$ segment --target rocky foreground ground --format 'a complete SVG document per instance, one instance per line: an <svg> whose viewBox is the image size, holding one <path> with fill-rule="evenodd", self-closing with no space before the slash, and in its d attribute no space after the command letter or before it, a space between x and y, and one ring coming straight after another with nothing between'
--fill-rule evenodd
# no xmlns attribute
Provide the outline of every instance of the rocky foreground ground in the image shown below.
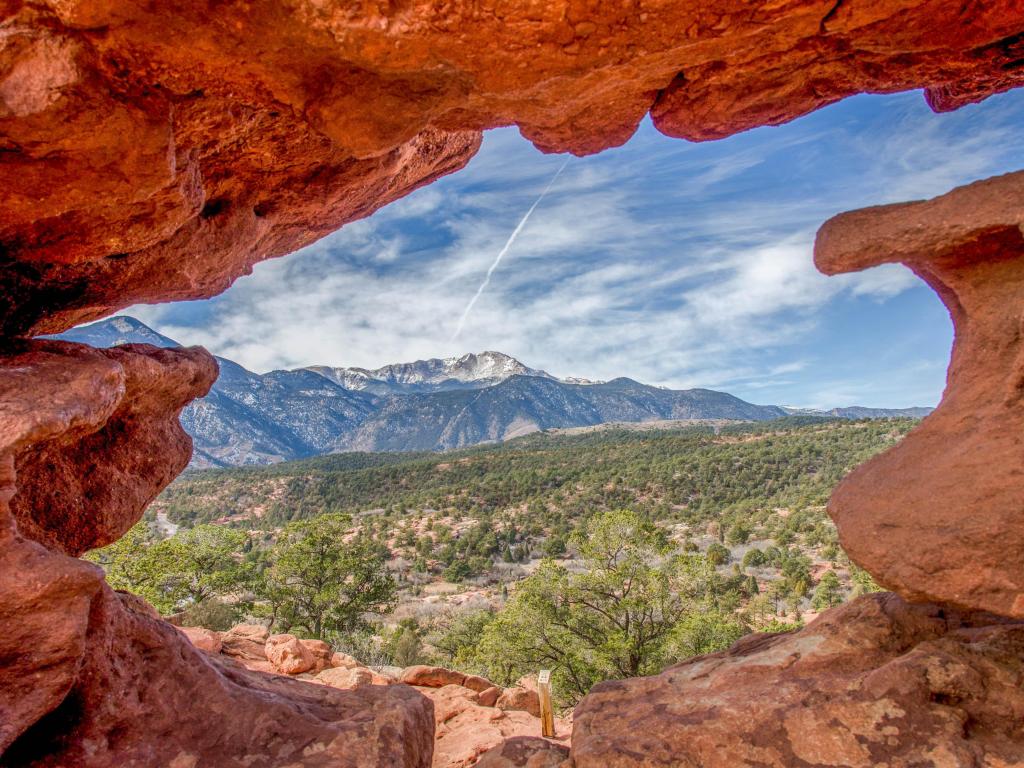
<svg viewBox="0 0 1024 768"><path fill-rule="evenodd" d="M432 702L436 727L432 768L505 767L554 768L567 759L572 726L571 719L555 719L555 739L541 739L540 703L534 678L523 678L515 687L503 688L482 677L434 666L370 668L345 653L334 652L328 642L299 638L291 634L271 634L262 625L242 624L222 633L199 627L179 628L197 649L254 671L352 691L370 686L409 685Z"/></svg>

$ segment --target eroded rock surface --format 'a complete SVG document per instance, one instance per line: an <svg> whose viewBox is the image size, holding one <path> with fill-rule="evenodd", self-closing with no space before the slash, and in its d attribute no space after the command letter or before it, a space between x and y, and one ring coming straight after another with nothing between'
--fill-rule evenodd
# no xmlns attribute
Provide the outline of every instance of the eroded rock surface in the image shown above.
<svg viewBox="0 0 1024 768"><path fill-rule="evenodd" d="M176 416L185 403L207 391L217 371L213 360L203 349L164 350L139 344L104 351L66 342L17 342L0 361L0 621L0 762L5 766L248 766L429 766L432 752L433 716L430 701L408 688L341 691L263 676L200 652L181 631L163 622L143 600L111 591L98 568L68 555L113 541L140 517L147 502L188 461L191 445ZM234 639L254 644L261 627L240 632ZM192 633L199 643L219 640Z"/></svg>
<svg viewBox="0 0 1024 768"><path fill-rule="evenodd" d="M108 0L8 0L0 5L0 189L4 190L0 235L0 336L58 330L133 303L203 297L219 293L260 259L286 254L464 164L477 149L480 129L513 124L545 151L593 152L625 142L648 111L662 132L694 139L716 138L755 126L783 122L854 93L924 88L933 107L948 109L1024 83L1024 18L1018 0L957 4L942 0L878 0L868 3L827 0L737 0L611 3L552 2L503 5L318 1L219 3L187 8Z"/></svg>
<svg viewBox="0 0 1024 768"><path fill-rule="evenodd" d="M1024 752L1024 623L992 623L992 616L959 616L931 606L911 606L894 594L869 595L825 613L807 628L790 634L747 636L728 651L688 661L653 677L598 684L575 710L572 755L574 768L613 768L667 766L703 768L826 766L910 768L921 766L1019 766Z"/></svg>
<svg viewBox="0 0 1024 768"><path fill-rule="evenodd" d="M503 744L506 740L518 737L532 737L551 745L551 749L543 750L545 758L536 758L535 762L542 764L553 754L565 755L572 732L572 719L556 719L554 740L540 740L541 724L538 717L523 711L504 710L482 704L478 693L461 685L451 684L436 688L419 688L433 701L436 726L433 768L467 768L477 764L484 754ZM536 748L530 752L510 748L507 758L517 754L528 759Z"/></svg>
<svg viewBox="0 0 1024 768"><path fill-rule="evenodd" d="M272 671L262 635L224 635L220 655L210 659L136 600L108 589L98 569L71 556L118 538L189 459L190 443L175 421L182 405L208 389L216 368L201 350L113 349L12 340L66 327L133 303L204 297L218 293L259 260L288 253L466 164L486 127L515 124L542 149L583 154L624 142L647 113L666 134L704 140L793 118L850 94L923 88L934 109L950 109L1024 83L1024 16L1018 0L960 3L943 0L718 0L714 2L473 4L291 1L170 5L112 0L0 0L0 623L0 752L6 765L426 766L432 758L431 703L407 686L359 682L346 691L247 671L229 657ZM689 663L654 678L606 685L584 701L572 756L577 766L656 765L919 765L1018 765L1022 735L1020 627L911 607L892 596L868 598L831 612L797 635L746 641L728 653ZM882 582L912 596L1024 617L1020 547L1022 391L1021 176L978 184L928 203L866 211L838 218L823 230L816 258L826 272L841 272L898 259L940 291L958 326L949 389L941 408L895 450L874 460L843 484L830 506L848 550ZM443 706L444 764L467 765L529 714L482 705L479 693L460 685L427 689ZM326 652L306 647L321 667Z"/></svg>
<svg viewBox="0 0 1024 768"><path fill-rule="evenodd" d="M931 201L882 206L840 215L822 226L816 246L816 265L829 275L891 262L903 262L933 287L949 309L956 332L945 394L939 408L893 449L872 459L850 474L832 495L828 510L837 523L843 548L883 585L915 600L940 602L1024 618L1024 439L1024 317L1020 306L1024 290L1024 171L964 186Z"/></svg>
<svg viewBox="0 0 1024 768"><path fill-rule="evenodd" d="M519 736L510 738L481 755L474 768L561 768L561 766L572 766L567 762L570 750L561 744L556 744L539 737Z"/></svg>

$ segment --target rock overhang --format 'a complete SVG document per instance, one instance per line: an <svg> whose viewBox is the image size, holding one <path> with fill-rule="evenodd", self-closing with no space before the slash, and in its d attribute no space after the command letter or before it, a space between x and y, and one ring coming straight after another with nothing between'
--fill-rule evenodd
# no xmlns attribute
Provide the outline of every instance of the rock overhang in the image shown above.
<svg viewBox="0 0 1024 768"><path fill-rule="evenodd" d="M220 761L266 761L271 746L302 764L429 765L431 716L421 701L391 693L372 701L326 697L201 662L181 636L102 582L96 569L68 556L117 538L188 459L190 448L175 420L181 405L204 391L215 372L206 353L138 348L108 352L11 338L58 331L131 304L212 296L263 259L287 254L468 162L486 128L514 124L543 151L589 154L626 141L646 114L667 135L702 141L786 121L849 95L921 88L934 110L953 109L1024 83L1024 11L1017 0L956 4L940 0L777 0L697 2L442 4L421 0L359 4L305 0L205 4L182 13L162 4L108 0L0 0L0 362L0 610L6 627L0 672L0 751L27 731L52 752L29 764L119 764L114 734L141 764L198 758L184 742L213 739ZM830 504L846 546L878 579L909 597L1022 617L1020 564L1021 382L1021 174L976 184L933 201L846 214L823 227L816 262L828 274L901 260L934 286L953 314L957 338L943 405L901 445L850 475ZM850 653L871 665L871 628L917 611L882 600L844 609L857 620L843 631L864 647ZM942 688L943 709L925 708L947 724L992 702L975 700L965 710ZM1015 668L995 651L969 661L1000 681ZM152 750L144 739L148 727L176 728L182 738ZM906 648L931 637L912 620L894 623ZM292 734L254 728L268 716L292 719ZM593 706L622 707L608 692L631 690L622 684L599 691ZM210 723L216 712L243 713L235 729ZM125 695L150 704L120 713L110 703ZM824 627L776 647L813 646ZM580 759L606 759L592 750L575 750ZM205 687L211 696L196 702L188 693ZM761 689L770 698L785 672ZM990 636L1017 635L995 623ZM153 702L162 685L167 707Z"/></svg>

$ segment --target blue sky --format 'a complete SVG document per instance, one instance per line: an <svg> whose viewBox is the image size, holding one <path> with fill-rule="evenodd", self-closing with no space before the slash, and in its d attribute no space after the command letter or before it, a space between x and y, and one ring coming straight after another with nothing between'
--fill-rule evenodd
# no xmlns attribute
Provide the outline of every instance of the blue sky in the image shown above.
<svg viewBox="0 0 1024 768"><path fill-rule="evenodd" d="M182 343L201 344L256 371L315 364L372 366L493 348L553 373L603 379L624 375L661 386L718 388L755 402L824 407L857 404L893 407L935 404L941 395L951 339L949 316L932 292L903 267L893 266L828 279L813 270L813 233L832 214L868 205L931 197L960 184L1024 167L1024 94L1018 90L944 116L931 113L920 93L855 97L783 126L757 129L721 141L699 144L664 138L645 122L627 145L588 158L571 158L504 257L454 340L459 319L514 229L566 158L539 153L513 129L491 130L469 166L286 258L262 263L225 293L208 301L131 308L130 313Z"/></svg>

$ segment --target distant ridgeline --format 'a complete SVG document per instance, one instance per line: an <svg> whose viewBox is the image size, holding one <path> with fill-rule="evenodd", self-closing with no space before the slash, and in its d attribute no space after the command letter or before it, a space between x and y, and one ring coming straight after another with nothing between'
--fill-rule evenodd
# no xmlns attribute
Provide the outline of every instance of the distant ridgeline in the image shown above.
<svg viewBox="0 0 1024 768"><path fill-rule="evenodd" d="M854 467L897 442L917 423L912 419L851 421L807 415L720 427L694 426L642 431L614 428L570 434L537 433L506 442L444 453L345 453L259 467L187 471L157 498L147 515L162 513L176 523L228 522L267 530L289 520L336 512L388 515L416 511L458 512L477 519L501 519L524 530L564 526L602 510L629 508L653 520L750 520L756 512L784 508L803 509L824 505L835 484Z"/></svg>
<svg viewBox="0 0 1024 768"><path fill-rule="evenodd" d="M438 451L496 442L542 430L577 428L619 422L648 422L666 420L761 421L782 418L795 413L842 418L923 417L931 408L893 410L853 407L821 412L751 404L729 394L705 389L673 390L645 385L624 377L605 382L557 378L496 351L391 365L375 370L319 366L257 374L219 356L220 376L208 396L186 407L181 420L195 441L194 467L259 465L344 451ZM156 332L130 316L119 316L65 332L56 338L104 347L127 343L145 343L166 347L179 346L177 342Z"/></svg>

